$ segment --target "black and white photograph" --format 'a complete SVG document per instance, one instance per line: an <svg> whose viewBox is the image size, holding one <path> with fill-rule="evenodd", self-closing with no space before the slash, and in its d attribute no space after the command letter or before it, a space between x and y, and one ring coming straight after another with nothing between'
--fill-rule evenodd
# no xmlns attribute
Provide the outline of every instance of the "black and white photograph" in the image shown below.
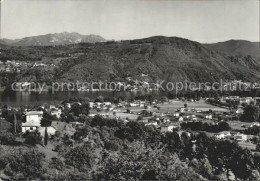
<svg viewBox="0 0 260 181"><path fill-rule="evenodd" d="M0 181L118 181L155 181L260 181L260 0L0 0Z"/></svg>

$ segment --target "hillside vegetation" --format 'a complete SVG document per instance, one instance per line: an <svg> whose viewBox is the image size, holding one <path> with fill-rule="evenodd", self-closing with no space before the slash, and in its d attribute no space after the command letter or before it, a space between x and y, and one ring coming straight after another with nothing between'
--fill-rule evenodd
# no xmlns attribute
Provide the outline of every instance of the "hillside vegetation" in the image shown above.
<svg viewBox="0 0 260 181"><path fill-rule="evenodd" d="M10 59L28 61L56 62L57 68L53 71L47 73L53 75L51 79L71 81L80 80L106 80L110 81L117 80L122 80L126 77L139 78L144 75L151 80L182 81L186 80L200 82L210 81L211 82L221 79L240 79L246 81L256 81L260 79L259 61L253 56L248 55L244 56L237 56L229 55L209 49L205 45L185 39L174 37L169 37L158 36L143 39L117 42L84 43L62 46L44 46L22 47L4 47L0 56L0 60L6 60ZM31 75L27 71L26 76ZM42 72L43 77L46 74Z"/></svg>

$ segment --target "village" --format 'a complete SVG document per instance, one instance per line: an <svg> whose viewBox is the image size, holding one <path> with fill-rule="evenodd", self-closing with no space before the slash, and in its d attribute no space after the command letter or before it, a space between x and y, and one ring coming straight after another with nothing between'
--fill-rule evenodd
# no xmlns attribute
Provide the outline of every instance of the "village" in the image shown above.
<svg viewBox="0 0 260 181"><path fill-rule="evenodd" d="M230 109L211 104L205 98L198 101L192 100L186 101L175 99L167 99L167 98L150 101L135 100L133 101L121 101L117 103L103 101L102 96L92 102L88 101L89 109L89 113L86 119L91 121L94 117L99 116L108 119L112 119L121 120L126 123L130 121L135 121L142 123L146 126L152 126L164 133L169 132L176 131L180 134L184 131L188 133L204 132L209 136L218 139L224 139L238 142L239 145L250 150L255 151L256 147L256 141L260 137L256 135L245 134L246 129L254 127L260 127L260 123L256 122L243 122L238 119L243 114L244 108L241 104L254 104L255 98L240 98L233 96L220 98L223 101L237 99L239 100L239 104L236 109ZM12 130L11 123L4 118L4 111L15 112L22 112L23 120L19 126L21 128L16 128L16 132L21 132L17 135L22 135L28 132L39 132L43 138L46 136L45 131L47 131L49 136L54 136L57 131L63 134L68 134L72 137L78 128L84 127L85 123L71 117L69 121L68 120L64 121L64 112L71 110L74 104L81 106L81 103L76 101L66 101L61 104L53 105L44 105L32 108L15 108L7 107L2 109L1 113L0 128L1 132ZM48 120L52 123L47 126L42 126L41 122L44 112L49 113L52 117L48 118L54 120ZM13 122L17 122L16 117Z"/></svg>

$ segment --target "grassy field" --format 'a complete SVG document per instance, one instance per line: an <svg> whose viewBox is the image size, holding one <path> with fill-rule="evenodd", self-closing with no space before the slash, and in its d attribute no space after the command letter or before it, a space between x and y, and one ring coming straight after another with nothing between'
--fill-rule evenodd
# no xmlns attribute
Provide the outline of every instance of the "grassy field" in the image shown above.
<svg viewBox="0 0 260 181"><path fill-rule="evenodd" d="M184 107L185 102L188 106L188 108L204 111L208 111L210 109L214 110L212 111L216 111L225 112L229 110L222 108L205 103L205 102L203 99L202 101L192 102L174 101L170 101L169 103L161 104L157 105L160 107L160 112L175 112L176 110L181 108Z"/></svg>
<svg viewBox="0 0 260 181"><path fill-rule="evenodd" d="M239 142L238 144L243 148L248 148L250 150L255 150L256 149L256 145L250 142Z"/></svg>
<svg viewBox="0 0 260 181"><path fill-rule="evenodd" d="M211 109L214 111L226 112L229 110L215 106L205 103L205 102L203 99L202 101L194 102L172 101L170 101L166 103L162 104L159 104L156 106L160 107L160 110L157 110L157 108L148 108L147 111L152 111L161 112L163 113L168 112L172 113L177 111L178 109L183 108L185 103L188 105L188 108L204 111L209 111L207 110ZM133 112L139 112L142 110L144 110L144 108L140 107L130 107L128 108L122 108L118 110L123 111L124 111L127 109L128 109Z"/></svg>
<svg viewBox="0 0 260 181"><path fill-rule="evenodd" d="M108 115L109 118L114 118L113 112L116 112L116 117L121 117L119 118L124 119L128 118L131 120L136 120L138 116L137 113L139 113L143 110L146 110L142 107L128 107L124 108L117 108L117 111L112 111L104 112L102 113ZM165 112L175 113L176 111L184 106L185 102L179 101L170 101L168 102L163 104L159 104L156 106L160 107L159 111L157 108L150 108L146 109L147 111L159 113L167 113ZM188 108L203 111L207 111L210 109L212 109L214 111L225 112L229 110L222 108L221 108L205 103L205 101L200 101L196 102L187 102ZM135 114L132 114L126 113L127 108L128 109Z"/></svg>
<svg viewBox="0 0 260 181"><path fill-rule="evenodd" d="M117 117L121 119L126 119L127 118L131 120L136 120L138 116L139 115L133 114L122 112L116 112L116 117ZM115 118L115 115L114 117L113 112L110 111L108 114L109 118Z"/></svg>
<svg viewBox="0 0 260 181"><path fill-rule="evenodd" d="M248 128L246 127L249 127L252 123L237 121L230 121L228 122L230 126L233 130L243 130Z"/></svg>

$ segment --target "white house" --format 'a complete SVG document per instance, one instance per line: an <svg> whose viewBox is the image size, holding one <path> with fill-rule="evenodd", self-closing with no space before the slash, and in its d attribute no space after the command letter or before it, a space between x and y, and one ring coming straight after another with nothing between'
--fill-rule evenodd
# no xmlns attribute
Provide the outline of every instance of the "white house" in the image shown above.
<svg viewBox="0 0 260 181"><path fill-rule="evenodd" d="M130 107L136 107L140 105L136 103L130 103Z"/></svg>
<svg viewBox="0 0 260 181"><path fill-rule="evenodd" d="M240 142L247 141L247 135L238 133L235 135L234 134L234 139Z"/></svg>
<svg viewBox="0 0 260 181"><path fill-rule="evenodd" d="M179 117L178 121L184 121L183 117L181 117L183 116Z"/></svg>
<svg viewBox="0 0 260 181"><path fill-rule="evenodd" d="M173 116L175 117L179 117L179 113L174 113Z"/></svg>
<svg viewBox="0 0 260 181"><path fill-rule="evenodd" d="M193 121L197 121L196 115L192 115L191 120Z"/></svg>
<svg viewBox="0 0 260 181"><path fill-rule="evenodd" d="M248 97L244 98L240 98L240 102L241 104L244 103L248 103L248 104L253 101L253 98L251 97Z"/></svg>
<svg viewBox="0 0 260 181"><path fill-rule="evenodd" d="M51 113L51 115L56 115L57 119L58 117L59 119L62 112L59 108L58 110L53 110Z"/></svg>
<svg viewBox="0 0 260 181"><path fill-rule="evenodd" d="M236 114L240 114L243 113L243 109L239 108L235 111Z"/></svg>
<svg viewBox="0 0 260 181"><path fill-rule="evenodd" d="M65 108L70 109L71 108L71 104L70 103L66 103L65 106Z"/></svg>
<svg viewBox="0 0 260 181"><path fill-rule="evenodd" d="M92 114L94 113L90 114L89 113L89 117L94 117L98 114Z"/></svg>
<svg viewBox="0 0 260 181"><path fill-rule="evenodd" d="M145 123L145 126L153 125L156 126L158 125L157 122L153 121L155 122L151 122Z"/></svg>
<svg viewBox="0 0 260 181"><path fill-rule="evenodd" d="M110 102L104 102L104 105L109 106L113 103Z"/></svg>
<svg viewBox="0 0 260 181"><path fill-rule="evenodd" d="M94 104L94 102L89 102L90 109L91 108L93 108Z"/></svg>
<svg viewBox="0 0 260 181"><path fill-rule="evenodd" d="M223 139L229 136L231 136L231 133L228 131L222 131L224 132L220 132L216 134L215 133L215 137L218 139Z"/></svg>
<svg viewBox="0 0 260 181"><path fill-rule="evenodd" d="M205 118L208 119L212 119L212 115L210 114L208 115L206 115Z"/></svg>
<svg viewBox="0 0 260 181"><path fill-rule="evenodd" d="M161 132L163 133L167 132L171 132L174 130L172 129L179 128L179 125L175 124L162 124L161 127Z"/></svg>
<svg viewBox="0 0 260 181"><path fill-rule="evenodd" d="M55 109L56 108L55 105L51 105L50 104L49 109Z"/></svg>
<svg viewBox="0 0 260 181"><path fill-rule="evenodd" d="M43 114L43 112L41 111L31 111L26 113L26 122L24 123L22 123L22 131L24 134L27 130L30 131L35 131L39 126L40 128L40 122L42 118Z"/></svg>
<svg viewBox="0 0 260 181"><path fill-rule="evenodd" d="M260 123L256 122L254 122L254 123L250 125L250 127L259 126L260 126Z"/></svg>
<svg viewBox="0 0 260 181"><path fill-rule="evenodd" d="M186 108L181 108L180 111L181 113L189 110Z"/></svg>

